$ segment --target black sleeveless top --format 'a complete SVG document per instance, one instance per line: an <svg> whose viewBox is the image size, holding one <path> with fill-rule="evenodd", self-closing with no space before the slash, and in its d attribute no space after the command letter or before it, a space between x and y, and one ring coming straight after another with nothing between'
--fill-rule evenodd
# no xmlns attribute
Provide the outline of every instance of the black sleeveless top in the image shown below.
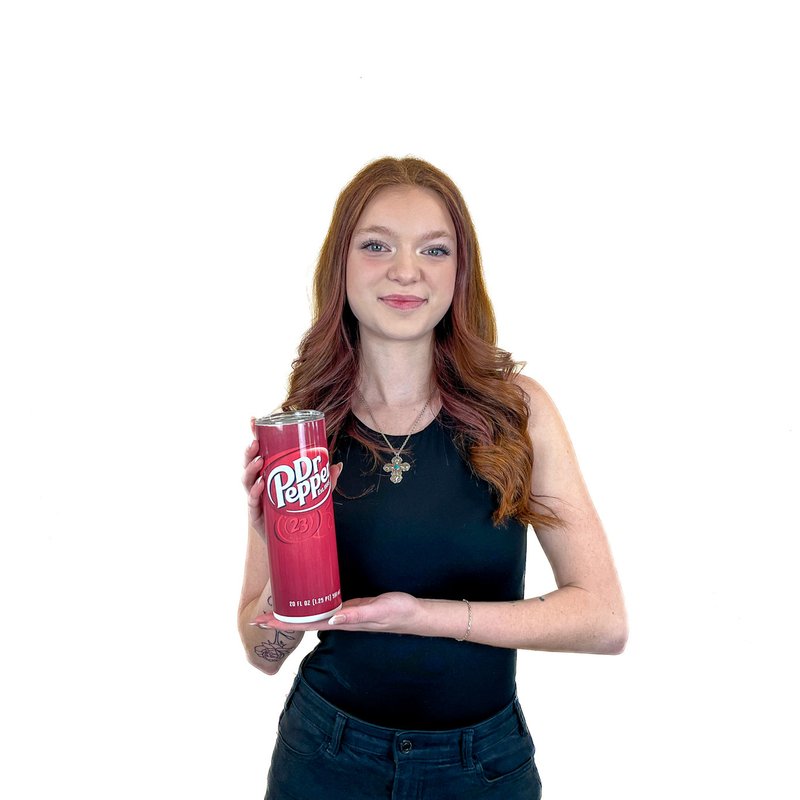
<svg viewBox="0 0 800 800"><path fill-rule="evenodd" d="M476 477L457 451L443 415L411 438L402 455L411 466L399 484L391 484L388 473L372 467L372 458L362 445L345 436L331 459L345 466L333 497L343 599L370 597L389 591L403 591L420 598L484 601L506 601L522 599L526 551L526 527L514 520L495 528L491 519L495 504L488 484ZM320 642L304 663L303 677L321 696L351 715L378 726L409 729L447 729L475 724L497 713L514 698L516 651L446 638L331 630L318 633ZM405 437L388 437L393 446L400 447ZM368 435L379 437L357 421ZM465 630L468 610L464 605Z"/></svg>

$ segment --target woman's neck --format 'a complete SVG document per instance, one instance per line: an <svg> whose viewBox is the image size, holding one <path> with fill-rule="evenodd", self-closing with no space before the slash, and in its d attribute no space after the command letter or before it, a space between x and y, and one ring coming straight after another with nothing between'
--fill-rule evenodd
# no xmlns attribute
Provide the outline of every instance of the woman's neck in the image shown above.
<svg viewBox="0 0 800 800"><path fill-rule="evenodd" d="M435 385L432 379L433 344L432 339L421 342L361 342L359 391L366 402L365 406L359 397L354 398L354 411L363 421L374 423L387 432L402 431L421 410L426 402L431 401L431 406L418 425L423 426L436 414L437 397L432 397ZM370 419L370 412L378 419Z"/></svg>

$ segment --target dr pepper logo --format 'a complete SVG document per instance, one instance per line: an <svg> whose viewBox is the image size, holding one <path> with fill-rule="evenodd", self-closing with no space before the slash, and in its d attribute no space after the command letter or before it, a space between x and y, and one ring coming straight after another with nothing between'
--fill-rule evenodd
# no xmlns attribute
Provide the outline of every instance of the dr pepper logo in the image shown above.
<svg viewBox="0 0 800 800"><path fill-rule="evenodd" d="M285 513L304 513L317 508L325 502L330 494L331 490L329 457L327 449L320 447L304 448L303 455L299 449L280 454L266 469L266 490L269 501L274 508Z"/></svg>

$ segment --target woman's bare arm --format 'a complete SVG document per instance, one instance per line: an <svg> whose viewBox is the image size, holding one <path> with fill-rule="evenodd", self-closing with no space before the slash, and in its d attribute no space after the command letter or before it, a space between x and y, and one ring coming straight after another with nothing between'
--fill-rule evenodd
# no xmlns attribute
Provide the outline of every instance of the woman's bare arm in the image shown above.
<svg viewBox="0 0 800 800"><path fill-rule="evenodd" d="M255 439L245 451L244 470L242 481L248 496L249 521L248 530L248 540L243 583L238 612L238 630L250 664L268 674L276 674L286 657L299 645L303 635L302 631L282 631L252 623L255 616L273 611L271 592L268 548L265 541L262 503L263 481L258 476L263 462L258 456L258 445Z"/></svg>
<svg viewBox="0 0 800 800"><path fill-rule="evenodd" d="M251 526L248 533L248 545L243 586L238 613L238 627L240 636L250 663L267 674L276 674L284 661L299 644L304 632L295 630L283 631L268 627L260 627L252 622L257 615L273 611L271 592L267 548L263 540Z"/></svg>
<svg viewBox="0 0 800 800"><path fill-rule="evenodd" d="M468 640L493 646L537 650L615 654L623 651L627 638L627 623L622 593L605 532L582 477L568 433L551 399L537 383L522 376L516 378L528 397L531 411L529 430L534 449L533 494L542 498L564 523L561 528L543 528L536 533L553 570L558 589L548 594L519 601L471 603L472 621ZM267 615L263 618L288 631L324 629L330 623L342 630L369 630L463 639L469 619L467 605L461 602L413 598L408 594L393 592L374 597L349 600L330 622L307 625L283 625Z"/></svg>

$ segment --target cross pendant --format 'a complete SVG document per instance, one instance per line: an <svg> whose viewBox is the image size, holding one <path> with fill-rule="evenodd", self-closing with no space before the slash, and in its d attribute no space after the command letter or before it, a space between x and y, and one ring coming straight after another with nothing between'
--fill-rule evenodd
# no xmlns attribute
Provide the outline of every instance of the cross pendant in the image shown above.
<svg viewBox="0 0 800 800"><path fill-rule="evenodd" d="M410 464L403 461L400 455L398 454L388 463L383 466L383 471L390 473L390 481L395 484L397 484L401 482L403 478L403 473L408 471L410 468Z"/></svg>

